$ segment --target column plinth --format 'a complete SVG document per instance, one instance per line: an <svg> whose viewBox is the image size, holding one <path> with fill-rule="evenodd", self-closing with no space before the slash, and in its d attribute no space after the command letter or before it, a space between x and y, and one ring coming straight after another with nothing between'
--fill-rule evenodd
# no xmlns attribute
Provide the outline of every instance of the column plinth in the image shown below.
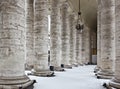
<svg viewBox="0 0 120 89"><path fill-rule="evenodd" d="M26 75L22 76L10 77L0 77L0 89L19 89L20 88L25 89L29 89L30 86L31 88L32 89L33 89L33 84L37 82L34 80L31 81Z"/></svg>

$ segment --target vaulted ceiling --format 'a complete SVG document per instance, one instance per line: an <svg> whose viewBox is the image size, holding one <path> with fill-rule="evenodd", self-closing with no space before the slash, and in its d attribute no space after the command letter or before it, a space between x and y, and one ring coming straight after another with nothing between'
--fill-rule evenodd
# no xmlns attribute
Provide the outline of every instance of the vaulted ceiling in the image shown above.
<svg viewBox="0 0 120 89"><path fill-rule="evenodd" d="M81 4L80 3L81 7L82 16L86 25L92 30L96 31L97 29L97 0L80 0ZM79 9L79 0L68 0L70 4L70 5L75 12L77 13Z"/></svg>

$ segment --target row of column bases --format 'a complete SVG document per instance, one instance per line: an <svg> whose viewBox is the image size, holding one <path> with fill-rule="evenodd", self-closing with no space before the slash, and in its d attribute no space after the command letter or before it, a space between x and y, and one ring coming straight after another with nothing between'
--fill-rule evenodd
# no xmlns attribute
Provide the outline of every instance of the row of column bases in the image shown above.
<svg viewBox="0 0 120 89"><path fill-rule="evenodd" d="M98 10L97 14L98 18L97 41L97 67L96 67L94 72L95 72L98 79L111 79L111 81L109 83L105 83L102 85L108 89L112 89L114 88L116 89L120 89L120 57L120 27L119 29L120 21L120 11L119 9L120 5L120 1L118 0L106 0L108 1L102 0L97 0L98 4Z"/></svg>

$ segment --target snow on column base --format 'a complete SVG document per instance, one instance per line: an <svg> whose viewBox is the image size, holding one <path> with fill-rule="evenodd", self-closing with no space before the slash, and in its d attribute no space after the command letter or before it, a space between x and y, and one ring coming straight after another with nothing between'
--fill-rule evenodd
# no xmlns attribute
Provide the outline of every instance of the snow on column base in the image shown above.
<svg viewBox="0 0 120 89"><path fill-rule="evenodd" d="M100 67L96 66L94 69L94 73L97 73L100 69Z"/></svg>
<svg viewBox="0 0 120 89"><path fill-rule="evenodd" d="M61 72L65 71L64 68L58 67L54 67L54 70L57 71L61 71Z"/></svg>
<svg viewBox="0 0 120 89"><path fill-rule="evenodd" d="M64 68L68 69L72 69L72 65L64 65Z"/></svg>
<svg viewBox="0 0 120 89"><path fill-rule="evenodd" d="M46 70L42 70L38 71L35 71L28 75L32 75L44 77L51 77L55 76L54 73L54 71Z"/></svg>
<svg viewBox="0 0 120 89"><path fill-rule="evenodd" d="M53 71L59 71L61 72L66 71L64 69L59 66L50 66L50 70Z"/></svg>
<svg viewBox="0 0 120 89"><path fill-rule="evenodd" d="M78 65L79 64L75 63L71 65L74 67L78 67Z"/></svg>
<svg viewBox="0 0 120 89"><path fill-rule="evenodd" d="M102 71L98 71L98 73L96 75L98 79L112 79L114 75L114 73L112 72Z"/></svg>
<svg viewBox="0 0 120 89"><path fill-rule="evenodd" d="M84 66L84 64L82 63L78 63L78 66Z"/></svg>
<svg viewBox="0 0 120 89"><path fill-rule="evenodd" d="M112 79L109 84L109 86L117 89L120 89L120 80Z"/></svg>
<svg viewBox="0 0 120 89"><path fill-rule="evenodd" d="M30 80L25 74L24 76L10 77L5 77L1 76L0 79L0 89L33 89L34 82L35 83L37 82L34 80Z"/></svg>

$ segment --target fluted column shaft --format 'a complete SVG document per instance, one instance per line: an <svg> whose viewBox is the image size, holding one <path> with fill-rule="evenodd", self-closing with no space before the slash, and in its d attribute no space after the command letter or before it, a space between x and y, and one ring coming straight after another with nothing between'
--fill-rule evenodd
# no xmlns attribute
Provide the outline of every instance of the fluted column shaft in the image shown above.
<svg viewBox="0 0 120 89"><path fill-rule="evenodd" d="M51 41L50 45L51 43L50 48L50 60L51 66L53 66L57 67L61 65L61 61L60 46L61 44L60 43L61 39L60 41L60 36L61 26L60 28L61 25L60 20L61 22L60 17L60 4L59 0L52 0L51 5L51 23L50 38L50 43Z"/></svg>
<svg viewBox="0 0 120 89"><path fill-rule="evenodd" d="M25 35L26 37L25 30L25 0L0 0L0 89L18 89L19 86L23 87L23 86L25 83L27 87L29 84L30 80L29 79L26 75L25 77L25 66L24 68L25 60ZM26 84L27 82L28 84Z"/></svg>
<svg viewBox="0 0 120 89"><path fill-rule="evenodd" d="M33 6L34 0L26 0L26 4L27 2L26 7L26 66L27 68L32 67L33 67L35 58L34 57L34 7Z"/></svg>

